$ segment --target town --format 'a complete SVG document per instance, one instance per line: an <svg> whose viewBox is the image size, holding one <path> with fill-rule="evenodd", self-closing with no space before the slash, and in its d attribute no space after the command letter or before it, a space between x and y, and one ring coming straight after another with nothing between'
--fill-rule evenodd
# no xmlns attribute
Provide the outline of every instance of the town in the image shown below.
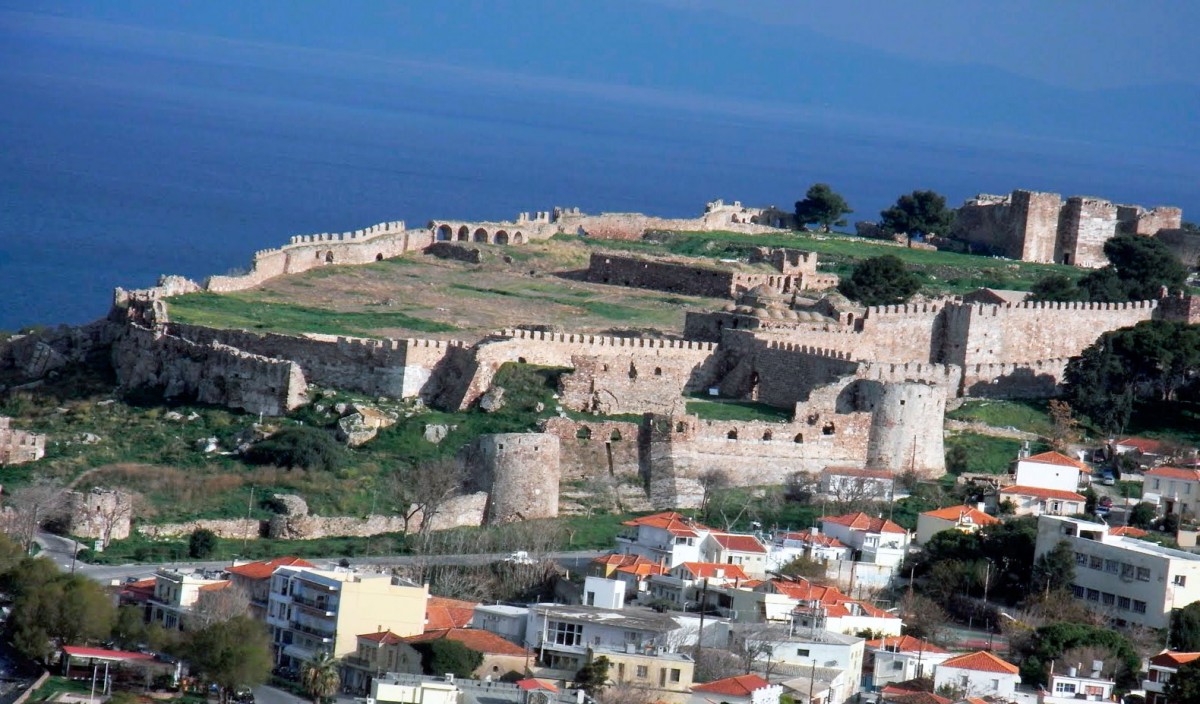
<svg viewBox="0 0 1200 704"><path fill-rule="evenodd" d="M88 326L27 331L0 342L0 464L7 470L0 572L20 700L73 702L151 693L249 702L264 682L315 700L339 696L402 704L597 702L612 704L961 703L1139 701L1172 704L1200 687L1199 457L1187 414L1200 368L1200 307L1178 245L1196 236L1179 211L1017 191L897 227L908 198L851 236L828 231L842 213L805 219L829 194L814 187L793 212L713 201L693 220L557 208L500 222L390 222L348 233L294 236L285 247L257 252L249 271L195 281L167 275L152 289L116 290L110 314ZM905 266L937 261L938 274L980 261L1030 279L1024 289L924 282Z"/></svg>

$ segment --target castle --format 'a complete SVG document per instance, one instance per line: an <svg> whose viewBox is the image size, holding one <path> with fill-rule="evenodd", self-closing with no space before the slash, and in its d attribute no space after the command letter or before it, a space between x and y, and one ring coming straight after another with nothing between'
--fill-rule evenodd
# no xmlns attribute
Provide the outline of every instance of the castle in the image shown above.
<svg viewBox="0 0 1200 704"><path fill-rule="evenodd" d="M1006 196L982 194L966 202L958 209L950 237L983 247L995 254L1024 261L1065 264L1091 268L1102 267L1108 263L1103 251L1104 242L1120 234L1155 236L1161 231L1181 229L1182 211L1174 207L1156 207L1149 210L1137 205L1118 205L1106 200L1077 196L1063 200L1059 194L1017 190Z"/></svg>
<svg viewBox="0 0 1200 704"><path fill-rule="evenodd" d="M66 358L78 357L79 344L108 344L118 380L124 388L150 387L252 412L279 415L306 403L309 383L375 396L416 399L450 411L470 409L489 391L502 364L523 363L565 368L558 391L562 409L591 415L594 420L546 419L536 433L483 436L463 451L472 478L461 503L468 523L513 521L557 515L560 483L594 478L626 479L641 486L648 504L657 508L696 506L702 476L717 469L742 485L782 483L794 472L818 472L829 465L867 467L930 477L944 473L943 413L961 397L1051 397L1061 381L1065 365L1104 332L1154 319L1200 322L1200 299L1178 296L1123 304L977 302L955 297L897 306L859 306L836 294L820 293L838 280L817 270L816 254L760 247L746 265L724 266L625 256L594 255L585 277L598 284L638 286L727 298L721 310L688 312L681 337L632 337L523 329L500 329L479 339L378 339L248 332L172 322L168 297L198 290L229 291L254 286L275 276L335 263L366 263L448 243L470 242L515 246L584 228L643 227L645 221L629 216L589 216L557 209L501 223L436 220L417 230L393 222L348 234L295 237L286 247L257 253L251 272L239 277L211 277L205 285L165 276L157 288L116 292L110 317L88 332L40 339ZM687 414L688 396L716 395L787 409L787 421L716 421ZM0 366L21 367L30 344L0 347ZM734 217L724 206L706 212ZM637 422L610 416L639 414Z"/></svg>

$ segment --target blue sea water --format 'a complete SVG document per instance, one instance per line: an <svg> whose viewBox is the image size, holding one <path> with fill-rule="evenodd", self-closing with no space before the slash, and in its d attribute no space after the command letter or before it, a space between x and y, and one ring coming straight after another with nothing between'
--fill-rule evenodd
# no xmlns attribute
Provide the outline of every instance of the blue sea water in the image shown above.
<svg viewBox="0 0 1200 704"><path fill-rule="evenodd" d="M787 207L814 181L827 181L848 197L858 218L872 219L902 192L934 187L955 203L978 192L1005 192L1018 187L1097 195L1124 202L1169 203L1197 212L1194 151L1020 136L1019 131L991 132L914 124L878 113L738 109L727 101L620 96L415 64L372 65L313 53L302 60L245 54L219 45L188 47L125 47L25 33L0 26L0 147L0 330L35 324L79 323L104 315L114 286L142 287L166 272L199 278L248 265L254 250L278 245L294 234L350 230L397 218L417 225L435 217L502 218L558 205L578 205L586 211L641 211L667 216L695 215L713 197Z"/></svg>

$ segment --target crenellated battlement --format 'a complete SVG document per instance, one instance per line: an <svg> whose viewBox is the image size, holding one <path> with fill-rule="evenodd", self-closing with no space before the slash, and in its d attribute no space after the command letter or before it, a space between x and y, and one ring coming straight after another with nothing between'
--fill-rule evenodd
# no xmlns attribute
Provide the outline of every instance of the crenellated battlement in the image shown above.
<svg viewBox="0 0 1200 704"><path fill-rule="evenodd" d="M381 235L402 232L407 230L405 220L380 223L367 228L341 233L323 233L292 236L287 246L283 247L329 242L349 242L370 239ZM276 249L267 249L256 253L256 256L280 250Z"/></svg>
<svg viewBox="0 0 1200 704"><path fill-rule="evenodd" d="M897 363L863 362L860 367L859 377L877 380L892 379L913 379L933 381L944 381L956 379L962 372L961 366L935 363L919 363L915 362Z"/></svg>
<svg viewBox="0 0 1200 704"><path fill-rule="evenodd" d="M882 317L902 317L920 314L935 314L944 309L950 301L944 300L919 303L912 303L866 307L866 319Z"/></svg>
<svg viewBox="0 0 1200 704"><path fill-rule="evenodd" d="M638 348L692 350L713 352L718 349L718 343L685 340L605 336L576 333L555 333L517 328L499 330L496 335L516 340L525 340L578 345L624 348Z"/></svg>
<svg viewBox="0 0 1200 704"><path fill-rule="evenodd" d="M1106 302L1074 301L1064 302L1042 301L1024 301L1012 304L963 303L959 305L971 308L976 315L999 315L1002 310L1051 311L1114 311L1153 310L1159 306L1159 300L1144 300L1129 302Z"/></svg>
<svg viewBox="0 0 1200 704"><path fill-rule="evenodd" d="M848 352L826 348L817 347L804 344L777 340L769 340L766 345L766 349L779 350L846 361L855 361Z"/></svg>

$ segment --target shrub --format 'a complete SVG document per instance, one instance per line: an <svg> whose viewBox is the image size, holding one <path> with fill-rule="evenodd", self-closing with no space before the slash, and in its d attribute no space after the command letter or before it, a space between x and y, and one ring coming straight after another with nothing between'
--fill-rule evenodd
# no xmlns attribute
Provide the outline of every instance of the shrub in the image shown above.
<svg viewBox="0 0 1200 704"><path fill-rule="evenodd" d="M245 460L253 464L270 465L289 468L319 469L333 472L343 463L345 455L344 451L329 432L303 426L284 429L252 446L246 453Z"/></svg>
<svg viewBox="0 0 1200 704"><path fill-rule="evenodd" d="M203 559L211 556L217 546L217 536L213 531L206 529L197 529L191 535L189 539L188 550L190 558Z"/></svg>

